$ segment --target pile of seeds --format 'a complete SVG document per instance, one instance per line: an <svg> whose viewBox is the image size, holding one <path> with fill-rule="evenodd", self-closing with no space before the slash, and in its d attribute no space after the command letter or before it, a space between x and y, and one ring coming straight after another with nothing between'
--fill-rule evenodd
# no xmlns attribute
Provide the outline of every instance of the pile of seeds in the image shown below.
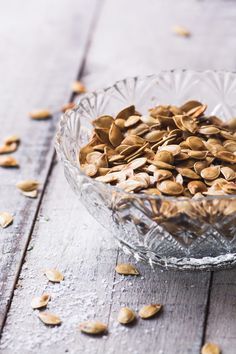
<svg viewBox="0 0 236 354"><path fill-rule="evenodd" d="M126 107L114 117L107 115L100 116L92 122L94 128L89 143L80 149L79 156L81 168L85 174L99 181L114 185L128 192L137 192L155 195L182 196L198 198L209 195L225 195L236 194L236 123L233 119L227 123L215 116L205 116L207 106L197 101L189 101L179 107L173 106L157 106L149 110L148 115L143 115L136 111L135 106Z"/></svg>

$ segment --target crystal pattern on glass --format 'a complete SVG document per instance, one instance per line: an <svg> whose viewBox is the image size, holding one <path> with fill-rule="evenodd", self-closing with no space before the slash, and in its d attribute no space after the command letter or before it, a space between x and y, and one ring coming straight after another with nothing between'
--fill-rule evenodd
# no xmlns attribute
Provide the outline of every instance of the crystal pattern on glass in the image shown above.
<svg viewBox="0 0 236 354"><path fill-rule="evenodd" d="M181 105L188 100L198 100L208 105L207 115L217 115L226 120L236 115L236 74L228 72L215 72L211 71L199 72L185 70L177 70L164 72L146 77L127 78L106 89L85 95L74 109L66 112L61 118L56 139L56 150L64 165L65 175L72 188L92 215L103 225L109 228L111 232L125 251L134 255L138 259L146 261L153 265L159 265L175 269L213 269L233 266L236 262L236 196L208 197L200 200L184 199L136 194L129 194L115 187L101 183L84 175L80 169L78 158L78 150L88 141L92 128L91 121L98 116L105 114L114 115L128 105L135 104L137 110L145 114L149 108L159 104Z"/></svg>

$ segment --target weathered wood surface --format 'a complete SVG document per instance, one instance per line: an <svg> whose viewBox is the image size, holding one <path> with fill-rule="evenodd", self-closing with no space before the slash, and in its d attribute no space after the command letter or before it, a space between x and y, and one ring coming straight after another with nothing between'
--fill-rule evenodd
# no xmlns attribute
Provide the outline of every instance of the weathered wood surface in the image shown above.
<svg viewBox="0 0 236 354"><path fill-rule="evenodd" d="M69 0L55 1L57 0L34 2L27 0L23 4L17 1L10 0L1 5L0 34L1 32L0 51L1 64L0 69L0 76L1 80L0 91L1 102L0 107L0 118L1 124L0 141L8 135L19 134L22 140L19 150L14 154L20 163L20 170L0 169L0 209L14 214L15 219L13 225L6 229L0 231L0 329L4 319L9 300L11 296L15 281L40 202L40 196L35 200L31 200L20 195L14 184L21 179L28 178L37 178L40 182L43 190L54 152L53 140L58 114L51 120L43 122L30 121L28 114L30 110L48 107L55 113L70 97L71 83L75 80L84 57L96 4L95 0L84 1ZM85 4L91 8L88 14L85 8Z"/></svg>
<svg viewBox="0 0 236 354"><path fill-rule="evenodd" d="M62 174L62 169L56 165L52 170L34 229L32 238L19 281L8 316L0 348L4 354L17 352L32 353L124 353L195 354L200 352L200 347L205 339L219 343L227 354L235 354L235 327L233 311L235 307L235 270L215 273L211 284L211 273L176 273L157 270L154 274L147 265L138 264L142 277L124 279L114 273L115 263L129 259L118 252L108 232L101 228L80 204L70 190ZM177 2L149 0L148 4L143 0L106 0L95 31L91 39L91 46L86 61L84 78L90 88L101 87L127 75L146 74L165 69L184 67L202 70L207 68L235 70L235 28L236 8L233 1L210 1L182 0ZM165 309L158 319L147 321L139 321L135 326L124 328L116 324L116 314L120 305L130 305L136 310L149 301L162 302ZM54 329L44 327L30 308L29 304L33 295L39 294L44 291L51 292L53 298L49 305L49 310L59 314L63 321L62 326ZM77 329L78 322L94 317L109 323L110 333L105 337L93 339L80 334ZM43 275L43 269L54 266L60 268L65 275L65 280L62 284L50 285ZM194 34L188 39L176 37L170 30L174 24L185 25ZM219 43L224 43L224 51L219 50Z"/></svg>

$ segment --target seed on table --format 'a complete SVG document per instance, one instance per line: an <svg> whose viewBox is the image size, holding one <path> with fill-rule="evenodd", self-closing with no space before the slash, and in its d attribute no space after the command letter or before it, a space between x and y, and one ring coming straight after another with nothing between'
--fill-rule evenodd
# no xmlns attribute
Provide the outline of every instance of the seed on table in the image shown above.
<svg viewBox="0 0 236 354"><path fill-rule="evenodd" d="M10 225L13 221L13 217L10 213L6 212L0 212L0 226L3 228L5 228Z"/></svg>
<svg viewBox="0 0 236 354"><path fill-rule="evenodd" d="M129 264L118 264L115 269L118 274L125 275L137 275L141 274L139 272L133 265Z"/></svg>
<svg viewBox="0 0 236 354"><path fill-rule="evenodd" d="M72 89L73 93L79 94L84 93L87 91L85 85L81 82L77 80L78 81L75 81L72 85Z"/></svg>
<svg viewBox="0 0 236 354"><path fill-rule="evenodd" d="M151 305L146 305L142 307L139 311L139 315L142 319L146 319L150 318L154 316L162 309L162 305L160 304L149 304Z"/></svg>
<svg viewBox="0 0 236 354"><path fill-rule="evenodd" d="M118 316L118 322L122 324L128 324L134 321L136 317L135 312L131 309L127 307L124 307L120 309Z"/></svg>
<svg viewBox="0 0 236 354"><path fill-rule="evenodd" d="M207 343L205 344L204 344L201 350L201 354L220 354L221 352L220 348L217 344L211 343Z"/></svg>
<svg viewBox="0 0 236 354"><path fill-rule="evenodd" d="M9 168L14 168L19 167L19 163L18 162L14 157L10 156L0 156L0 167Z"/></svg>
<svg viewBox="0 0 236 354"><path fill-rule="evenodd" d="M61 282L64 278L63 274L59 271L55 269L46 269L48 270L44 270L46 271L44 272L49 281L57 283L57 282Z"/></svg>
<svg viewBox="0 0 236 354"><path fill-rule="evenodd" d="M14 143L19 144L20 142L20 137L17 135L12 135L8 136L8 137L4 139L4 144L6 145L10 145Z"/></svg>
<svg viewBox="0 0 236 354"><path fill-rule="evenodd" d="M50 299L50 295L45 293L46 294L40 295L42 296L34 297L31 301L31 307L34 309L38 309L46 306L48 303Z"/></svg>
<svg viewBox="0 0 236 354"><path fill-rule="evenodd" d="M43 120L50 119L52 117L52 113L47 109L44 109L40 110L35 110L29 113L31 119L36 120Z"/></svg>
<svg viewBox="0 0 236 354"><path fill-rule="evenodd" d="M101 322L97 321L85 321L87 322L80 323L79 327L80 331L87 334L96 335L102 334L106 332L108 328L109 327L105 324Z"/></svg>
<svg viewBox="0 0 236 354"><path fill-rule="evenodd" d="M18 144L16 143L12 143L10 144L6 144L2 146L0 146L0 154L5 154L9 153L14 152L17 150Z"/></svg>
<svg viewBox="0 0 236 354"><path fill-rule="evenodd" d="M46 325L50 325L52 326L56 325L60 325L62 321L61 321L60 317L52 313L48 312L44 311L46 312L40 312L38 315L39 319Z"/></svg>
<svg viewBox="0 0 236 354"><path fill-rule="evenodd" d="M37 198L38 192L38 190L36 189L34 190L26 192L22 191L21 190L21 194L29 198Z"/></svg>
<svg viewBox="0 0 236 354"><path fill-rule="evenodd" d="M16 184L16 187L22 191L27 192L33 191L34 190L38 188L39 184L40 183L36 180L30 179L29 180L25 180L21 181Z"/></svg>
<svg viewBox="0 0 236 354"><path fill-rule="evenodd" d="M182 26L177 25L173 27L173 30L177 35L185 37L189 37L191 35L190 31L186 28Z"/></svg>

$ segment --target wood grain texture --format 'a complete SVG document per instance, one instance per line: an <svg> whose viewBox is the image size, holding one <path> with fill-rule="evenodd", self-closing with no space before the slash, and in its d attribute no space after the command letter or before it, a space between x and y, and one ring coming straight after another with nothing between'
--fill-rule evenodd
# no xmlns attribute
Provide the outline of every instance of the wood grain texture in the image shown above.
<svg viewBox="0 0 236 354"><path fill-rule="evenodd" d="M4 330L0 349L4 354L21 352L28 353L97 353L120 354L124 353L141 354L145 352L152 354L199 354L204 336L210 273L182 273L157 270L153 274L148 265L138 264L142 277L124 278L114 274L115 262L129 261L128 257L118 253L108 232L101 228L85 210L70 191L59 167L55 166L52 171L30 244L25 261ZM176 67L182 67L198 69L218 68L235 69L235 32L234 22L236 11L232 1L214 1L181 0L177 2L149 0L148 4L143 0L106 0L90 49L86 62L84 79L90 88L101 87L128 75L146 74ZM119 306L128 305L136 310L149 301L162 302L165 308L158 318L148 321L137 320L136 325L126 328L115 323ZM62 317L62 326L54 329L45 327L36 317L36 313L31 310L29 304L32 296L39 294L45 290L52 293L53 297L48 308ZM96 318L109 323L109 334L100 338L90 338L79 333L77 329L78 323L88 318ZM65 281L61 284L49 285L42 273L45 267L57 267L65 273ZM179 37L173 34L171 28L175 24L183 25L190 29L192 37L188 39ZM207 332L207 339L218 342L215 333L217 321ZM223 301L226 294L223 285L211 293ZM210 307L210 316L219 318L219 313L211 298ZM219 41L224 41L224 52L219 51ZM233 333L233 317L231 317L229 333ZM229 338L225 334L225 342Z"/></svg>
<svg viewBox="0 0 236 354"><path fill-rule="evenodd" d="M0 51L1 62L0 69L1 84L0 89L0 119L1 123L0 140L8 135L17 134L21 137L22 141L18 151L14 154L20 163L20 169L11 170L7 169L0 169L0 209L14 214L14 224L8 228L0 231L0 329L3 322L14 284L40 201L40 197L36 200L31 200L20 195L14 186L18 180L28 178L37 178L41 184L42 191L48 173L54 151L53 146L53 140L59 109L69 99L71 83L76 79L79 67L82 63L96 1L63 0L59 2L55 0L35 2L26 0L23 5L16 1L11 0L1 5L0 34L1 32ZM30 121L28 111L47 107L56 113L52 119L42 122ZM91 6L91 12L85 16L85 3Z"/></svg>

